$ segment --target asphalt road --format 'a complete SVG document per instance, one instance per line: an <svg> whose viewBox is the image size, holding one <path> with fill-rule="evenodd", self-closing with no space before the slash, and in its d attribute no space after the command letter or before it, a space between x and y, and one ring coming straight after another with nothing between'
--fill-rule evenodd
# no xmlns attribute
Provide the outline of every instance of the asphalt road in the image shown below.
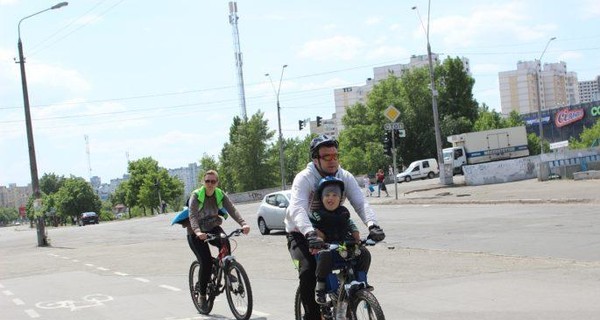
<svg viewBox="0 0 600 320"><path fill-rule="evenodd" d="M369 278L388 319L600 319L600 240L600 222L597 205L501 205L374 205L381 224L387 233L386 242L371 248L373 260ZM191 303L187 286L187 271L193 257L185 239L184 229L168 224L174 213L138 219L48 230L52 247L38 248L35 231L24 227L0 228L0 319L233 319L224 296L219 296L211 317L198 315ZM292 319L293 296L297 281L282 233L266 236L260 235L255 224L256 203L239 206L253 228L250 235L237 238L238 249L233 253L246 269L251 279L254 296L254 311L252 319ZM231 229L236 226L228 220L224 228Z"/></svg>

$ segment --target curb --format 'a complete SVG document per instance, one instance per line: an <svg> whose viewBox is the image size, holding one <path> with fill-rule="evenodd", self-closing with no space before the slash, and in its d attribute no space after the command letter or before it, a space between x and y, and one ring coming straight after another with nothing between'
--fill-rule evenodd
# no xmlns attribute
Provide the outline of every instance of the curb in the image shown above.
<svg viewBox="0 0 600 320"><path fill-rule="evenodd" d="M492 200L448 200L437 197L419 197L421 198L401 199L390 199L377 202L377 204L382 205L416 204L439 205L466 205L483 204L487 205L502 204L525 204L529 205L536 204L589 204L598 203L598 200L594 199L575 198L555 199L510 199L502 200L498 199Z"/></svg>

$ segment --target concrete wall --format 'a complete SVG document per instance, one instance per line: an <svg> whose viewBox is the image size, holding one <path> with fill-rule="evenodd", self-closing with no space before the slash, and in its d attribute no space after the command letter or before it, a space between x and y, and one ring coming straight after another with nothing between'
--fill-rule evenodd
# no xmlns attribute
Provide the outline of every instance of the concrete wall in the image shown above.
<svg viewBox="0 0 600 320"><path fill-rule="evenodd" d="M535 178L537 177L539 157L537 156L523 158L492 162L474 165L463 166L465 182L468 185L480 185L502 183L522 180Z"/></svg>
<svg viewBox="0 0 600 320"><path fill-rule="evenodd" d="M600 170L600 148L591 148L583 150L556 150L548 154L527 157L523 158L492 162L475 165L463 166L465 181L466 185L479 185L509 182L537 178L542 181L549 180L554 174L564 178L572 179L574 173L589 170Z"/></svg>

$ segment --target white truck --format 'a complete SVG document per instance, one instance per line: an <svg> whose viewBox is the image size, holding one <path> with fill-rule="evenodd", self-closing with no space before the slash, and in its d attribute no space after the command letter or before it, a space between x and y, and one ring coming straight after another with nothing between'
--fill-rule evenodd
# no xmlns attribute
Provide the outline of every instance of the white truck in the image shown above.
<svg viewBox="0 0 600 320"><path fill-rule="evenodd" d="M444 163L452 162L454 174L462 173L462 166L467 165L529 156L526 130L524 126L513 127L476 132L472 132L455 135L447 137L447 141L452 143L452 147L443 149Z"/></svg>

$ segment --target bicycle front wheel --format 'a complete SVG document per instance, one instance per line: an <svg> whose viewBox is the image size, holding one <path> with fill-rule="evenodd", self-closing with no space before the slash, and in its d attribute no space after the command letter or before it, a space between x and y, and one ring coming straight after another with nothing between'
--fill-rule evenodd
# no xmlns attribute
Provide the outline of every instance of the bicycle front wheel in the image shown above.
<svg viewBox="0 0 600 320"><path fill-rule="evenodd" d="M201 266L198 261L194 261L190 266L189 275L189 288L192 300L195 306L199 313L204 314L209 314L212 310L214 303L214 298L208 299L204 306L201 305L200 298L199 279L201 270Z"/></svg>
<svg viewBox="0 0 600 320"><path fill-rule="evenodd" d="M236 319L241 320L247 320L251 317L253 303L252 298L252 292L249 279L245 270L237 261L230 261L224 275L226 287L226 295L230 308Z"/></svg>
<svg viewBox="0 0 600 320"><path fill-rule="evenodd" d="M350 311L352 314L352 319L357 320L384 320L385 318L381 307L376 298L372 293L368 291L363 289L356 292L353 296L350 305Z"/></svg>

